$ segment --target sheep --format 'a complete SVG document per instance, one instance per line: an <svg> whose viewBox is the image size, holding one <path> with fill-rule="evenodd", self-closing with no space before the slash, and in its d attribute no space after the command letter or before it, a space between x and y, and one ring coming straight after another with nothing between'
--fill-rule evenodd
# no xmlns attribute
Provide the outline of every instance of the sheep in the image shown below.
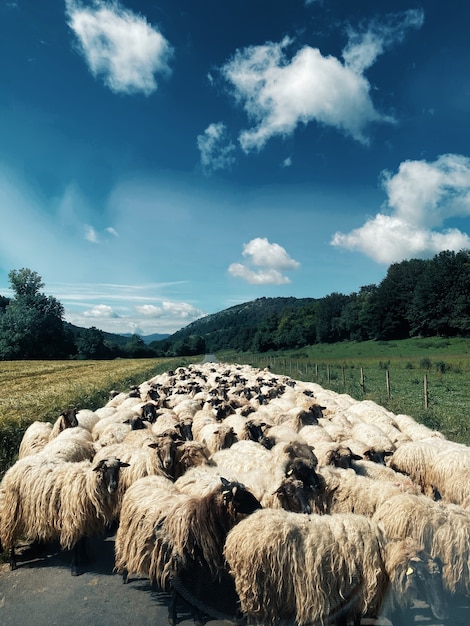
<svg viewBox="0 0 470 626"><path fill-rule="evenodd" d="M53 425L48 422L34 421L29 425L24 434L20 443L18 458L21 459L29 455L38 453L46 444L50 440L50 436L52 431Z"/></svg>
<svg viewBox="0 0 470 626"><path fill-rule="evenodd" d="M445 590L453 594L470 595L470 513L457 505L446 505L436 502L425 496L408 493L402 493L384 500L376 509L373 516L374 521L380 524L387 536L398 538L412 537L421 543L426 551L434 558L439 558L443 564L442 576Z"/></svg>
<svg viewBox="0 0 470 626"><path fill-rule="evenodd" d="M1 485L3 493L3 511L0 521L0 541L5 549L10 551L10 569L16 569L15 543L21 536L31 540L48 541L59 540L62 549L73 549L71 572L74 576L81 574L80 559L85 538L102 533L108 522L112 519L119 475L119 469L128 465L113 457L102 459L98 464L87 461L75 463L60 462L48 463L36 456L18 461L5 473Z"/></svg>
<svg viewBox="0 0 470 626"><path fill-rule="evenodd" d="M357 620L362 615L377 615L381 612L391 613L395 608L406 608L415 598L414 570L420 558L420 548L409 541L397 542L387 541L377 524L363 516L352 514L337 514L329 516L301 515L281 510L264 509L254 512L231 529L224 544L224 555L234 581L244 615L255 623L264 625L291 622L301 626L312 624L327 625L333 620L343 624L349 615ZM431 599L434 610L441 618L445 613L442 593Z"/></svg>
<svg viewBox="0 0 470 626"><path fill-rule="evenodd" d="M37 421L33 422L26 430L20 443L19 452L19 459L23 458L31 454L35 454L41 450L47 442L55 438L61 432L66 429L75 427L79 424L77 418L78 408L74 408L64 410L53 424Z"/></svg>
<svg viewBox="0 0 470 626"><path fill-rule="evenodd" d="M36 456L43 459L46 462L56 461L77 462L87 460L92 461L96 451L92 439L91 433L85 428L79 427L65 429L55 438L48 442Z"/></svg>
<svg viewBox="0 0 470 626"><path fill-rule="evenodd" d="M100 416L93 411L89 409L80 409L77 413L76 418L77 416L78 425L85 428L91 432L100 419Z"/></svg>
<svg viewBox="0 0 470 626"><path fill-rule="evenodd" d="M386 466L378 464L372 461L360 459L353 459L350 464L350 468L358 475L377 480L383 480L391 482L394 485L398 487L403 491L413 493L417 495L421 493L420 487L413 482L409 477Z"/></svg>
<svg viewBox="0 0 470 626"><path fill-rule="evenodd" d="M391 497L402 493L401 488L386 480L377 480L358 475L351 469L342 469L325 466L318 470L319 481L323 481L323 489L318 488L319 496L323 501L323 508L328 513L339 513L352 512L369 517L373 515L380 504Z"/></svg>
<svg viewBox="0 0 470 626"><path fill-rule="evenodd" d="M430 438L422 441L415 440L405 443L396 449L389 462L390 467L396 471L408 475L413 482L419 485L424 494L431 497L441 497L436 491L436 487L433 483L432 474L432 466L442 451L441 442L438 438Z"/></svg>
<svg viewBox="0 0 470 626"><path fill-rule="evenodd" d="M124 496L120 523L116 537L116 563L115 570L123 575L126 582L130 572L145 576L164 590L173 590L173 598L169 608L169 622L176 625L176 596L175 589L181 576L189 572L199 577L201 572L215 580L220 578L224 571L223 546L227 533L239 520L241 516L249 514L261 506L257 499L242 485L222 478L218 486L203 497L189 496L167 486L149 488L150 479L142 479L133 485ZM147 483L143 488L142 481Z"/></svg>
<svg viewBox="0 0 470 626"><path fill-rule="evenodd" d="M229 448L238 440L232 427L224 423L215 423L217 424L208 423L198 431L198 435L196 439L206 446L210 454L212 454L218 450Z"/></svg>

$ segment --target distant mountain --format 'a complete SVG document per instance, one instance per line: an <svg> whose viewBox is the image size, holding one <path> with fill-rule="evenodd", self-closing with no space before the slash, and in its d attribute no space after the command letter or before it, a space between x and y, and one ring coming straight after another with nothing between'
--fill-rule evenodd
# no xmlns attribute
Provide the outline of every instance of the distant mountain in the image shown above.
<svg viewBox="0 0 470 626"><path fill-rule="evenodd" d="M169 333L165 334L153 333L154 334L146 335L140 335L145 344L149 344L155 341L159 341L167 338L171 335ZM131 333L128 333L120 335L122 337L129 338L133 336Z"/></svg>

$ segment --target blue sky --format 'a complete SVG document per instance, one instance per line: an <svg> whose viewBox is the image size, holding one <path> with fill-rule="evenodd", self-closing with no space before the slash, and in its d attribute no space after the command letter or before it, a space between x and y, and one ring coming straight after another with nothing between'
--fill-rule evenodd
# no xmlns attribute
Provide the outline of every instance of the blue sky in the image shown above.
<svg viewBox="0 0 470 626"><path fill-rule="evenodd" d="M202 316L263 296L322 297L336 291L347 294L383 279L390 264L409 258L430 258L441 250L470 248L470 46L468 35L470 4L458 1L344 0L156 0L152 1L2 0L0 10L0 294L9 295L8 271L28 267L41 275L47 292L62 301L68 322L113 332L171 333Z"/></svg>

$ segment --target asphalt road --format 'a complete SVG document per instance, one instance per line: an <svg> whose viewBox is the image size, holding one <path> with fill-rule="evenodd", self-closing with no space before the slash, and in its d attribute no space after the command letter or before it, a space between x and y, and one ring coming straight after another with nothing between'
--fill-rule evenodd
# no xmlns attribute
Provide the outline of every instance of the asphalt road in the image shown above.
<svg viewBox="0 0 470 626"><path fill-rule="evenodd" d="M0 566L0 625L5 626L120 626L168 626L168 595L151 588L148 579L131 579L127 585L123 584L121 576L113 574L114 558L114 537L90 540L89 553L95 556L81 576L73 577L70 573L70 553L59 551L53 547L42 554L35 553L27 548L19 551L18 568L11 572L7 563ZM193 620L188 606L180 601L178 614L180 626L194 626ZM233 626L233 621L208 619L207 626Z"/></svg>

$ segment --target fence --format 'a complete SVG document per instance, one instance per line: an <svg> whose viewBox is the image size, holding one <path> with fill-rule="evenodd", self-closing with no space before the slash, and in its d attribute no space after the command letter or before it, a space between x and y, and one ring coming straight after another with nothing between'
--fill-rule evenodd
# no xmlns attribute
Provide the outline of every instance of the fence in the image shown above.
<svg viewBox="0 0 470 626"><path fill-rule="evenodd" d="M309 381L323 384L336 391L348 392L347 389L355 391L359 390L362 397L380 392L381 384L383 393L388 400L392 400L392 380L389 366L385 366L379 361L378 368L381 374L377 375L377 368L360 366L333 365L329 363L320 363L307 360L295 360L267 355L251 355L249 362L256 367L268 367L275 373L283 374L305 381ZM420 388L421 400L424 408L429 408L429 374L425 372L422 376L422 384ZM403 385L403 374L400 367L397 371L397 384ZM409 378L416 390L416 374ZM382 376L382 383L378 380ZM356 383L353 381L356 376Z"/></svg>

